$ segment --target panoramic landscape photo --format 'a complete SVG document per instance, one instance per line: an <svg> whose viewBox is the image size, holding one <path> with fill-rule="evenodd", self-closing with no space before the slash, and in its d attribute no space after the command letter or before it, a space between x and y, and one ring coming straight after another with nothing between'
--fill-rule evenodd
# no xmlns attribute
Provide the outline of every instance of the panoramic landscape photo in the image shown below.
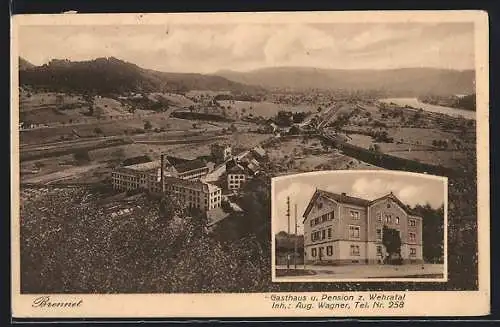
<svg viewBox="0 0 500 327"><path fill-rule="evenodd" d="M315 23L273 24L268 22L251 24L79 25L25 25L18 27L19 85L20 259L21 293L187 293L358 290L368 289L473 290L478 288L477 247L476 109L474 27L472 23ZM445 283L275 283L272 279L271 178L280 176L324 170L396 170L446 177L448 181L447 278Z"/></svg>

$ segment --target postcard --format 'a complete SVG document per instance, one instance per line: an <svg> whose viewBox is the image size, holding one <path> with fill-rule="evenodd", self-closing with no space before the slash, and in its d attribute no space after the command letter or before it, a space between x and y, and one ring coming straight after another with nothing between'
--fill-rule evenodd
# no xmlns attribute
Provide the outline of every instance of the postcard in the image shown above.
<svg viewBox="0 0 500 327"><path fill-rule="evenodd" d="M192 318L478 316L490 313L489 192L489 136L488 16L480 11L363 11L355 12L322 12L20 15L12 17L11 180L12 310L14 318Z"/></svg>

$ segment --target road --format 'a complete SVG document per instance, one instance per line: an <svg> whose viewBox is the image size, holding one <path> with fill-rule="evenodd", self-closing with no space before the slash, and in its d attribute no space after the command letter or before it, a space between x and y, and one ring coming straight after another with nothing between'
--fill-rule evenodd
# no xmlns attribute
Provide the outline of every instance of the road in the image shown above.
<svg viewBox="0 0 500 327"><path fill-rule="evenodd" d="M406 265L397 266L391 265L355 265L333 266L325 266L305 265L298 265L297 268L313 271L317 274L314 275L277 277L279 278L294 279L298 279L298 280L306 278L315 279L346 279L369 278L408 278L419 275L423 277L429 276L429 278L443 278L436 275L444 275L444 264L408 264ZM286 269L286 266L277 266L276 269Z"/></svg>

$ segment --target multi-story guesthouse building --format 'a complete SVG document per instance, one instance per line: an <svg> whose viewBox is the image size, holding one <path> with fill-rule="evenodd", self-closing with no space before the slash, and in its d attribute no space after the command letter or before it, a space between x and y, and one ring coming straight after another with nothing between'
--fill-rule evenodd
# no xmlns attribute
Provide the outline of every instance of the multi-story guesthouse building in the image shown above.
<svg viewBox="0 0 500 327"><path fill-rule="evenodd" d="M227 184L228 190L233 191L239 190L247 180L249 175L246 169L242 165L237 162L232 165L226 168L227 176Z"/></svg>
<svg viewBox="0 0 500 327"><path fill-rule="evenodd" d="M381 263L386 254L385 248L382 241L384 225L399 232L401 240L401 256L404 263L423 263L422 218L413 214L392 192L372 201L346 195L345 193L338 194L321 190L316 190L309 202L303 215L304 231L304 254L306 262L312 263L350 264L355 263L364 264Z"/></svg>
<svg viewBox="0 0 500 327"><path fill-rule="evenodd" d="M198 208L205 211L220 207L222 198L222 192L220 188L215 185L200 181L200 177L202 177L208 173L208 167L195 160L187 161L188 160L171 157L166 157L162 155L162 159L158 161L145 162L116 168L112 173L112 180L113 188L117 190L129 191L134 190L147 190L153 193L171 193L177 196L189 206Z"/></svg>

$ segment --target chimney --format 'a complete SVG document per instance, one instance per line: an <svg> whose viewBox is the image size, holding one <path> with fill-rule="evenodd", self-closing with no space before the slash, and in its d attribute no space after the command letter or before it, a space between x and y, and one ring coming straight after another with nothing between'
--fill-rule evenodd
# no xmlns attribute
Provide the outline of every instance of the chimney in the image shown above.
<svg viewBox="0 0 500 327"><path fill-rule="evenodd" d="M164 154L161 154L161 159L160 176L160 181L162 190L162 194L166 193L165 192L164 177Z"/></svg>

